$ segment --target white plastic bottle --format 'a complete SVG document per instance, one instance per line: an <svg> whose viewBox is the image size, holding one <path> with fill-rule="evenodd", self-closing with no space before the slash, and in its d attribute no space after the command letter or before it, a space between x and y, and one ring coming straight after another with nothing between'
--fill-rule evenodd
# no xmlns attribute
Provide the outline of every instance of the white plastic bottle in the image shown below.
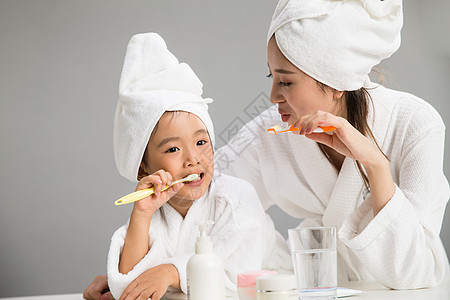
<svg viewBox="0 0 450 300"><path fill-rule="evenodd" d="M206 233L206 227L215 223L212 221L207 221L204 223L199 225L200 235L197 239L195 247L195 253L189 260L187 264L187 292L188 300L225 300L225 293L224 272L223 263L219 256L214 253L212 243L209 236Z"/></svg>

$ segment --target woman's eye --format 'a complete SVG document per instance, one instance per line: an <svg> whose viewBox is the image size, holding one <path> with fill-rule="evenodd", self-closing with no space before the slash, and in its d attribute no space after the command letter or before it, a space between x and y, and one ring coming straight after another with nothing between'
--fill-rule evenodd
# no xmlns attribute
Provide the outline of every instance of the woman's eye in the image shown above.
<svg viewBox="0 0 450 300"><path fill-rule="evenodd" d="M169 148L167 151L166 149L166 153L171 153L175 152L179 150L177 147L173 147Z"/></svg>
<svg viewBox="0 0 450 300"><path fill-rule="evenodd" d="M286 87L291 85L291 83L287 82L281 82L280 80L279 85L282 86Z"/></svg>
<svg viewBox="0 0 450 300"><path fill-rule="evenodd" d="M205 140L201 140L199 141L198 141L196 145L199 146L205 145L207 142Z"/></svg>

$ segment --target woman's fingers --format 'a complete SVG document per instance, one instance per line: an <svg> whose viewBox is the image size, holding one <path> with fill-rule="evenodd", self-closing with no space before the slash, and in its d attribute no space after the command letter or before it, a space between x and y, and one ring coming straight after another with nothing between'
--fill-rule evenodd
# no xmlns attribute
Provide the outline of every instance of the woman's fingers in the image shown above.
<svg viewBox="0 0 450 300"><path fill-rule="evenodd" d="M314 141L325 145L331 148L333 148L333 136L328 134L318 134L312 133L310 134L305 134L305 138L306 137Z"/></svg>
<svg viewBox="0 0 450 300"><path fill-rule="evenodd" d="M322 111L316 111L315 113L304 116L297 121L293 126L297 128L301 127L301 129L299 133L301 135L307 134L311 134L318 126L319 128L319 122L324 121L330 118L330 116L335 117L337 117L333 115Z"/></svg>

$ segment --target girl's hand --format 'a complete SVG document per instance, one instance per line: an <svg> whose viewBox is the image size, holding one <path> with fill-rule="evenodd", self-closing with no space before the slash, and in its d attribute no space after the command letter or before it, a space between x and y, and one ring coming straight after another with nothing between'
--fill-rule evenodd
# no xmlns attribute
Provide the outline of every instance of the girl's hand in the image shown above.
<svg viewBox="0 0 450 300"><path fill-rule="evenodd" d="M318 111L312 114L304 116L296 123L295 122L294 127L303 126L299 133L300 135L304 135L310 139L323 144L333 149L343 155L359 161L363 166L367 167L384 162L386 159L380 150L375 145L373 142L363 135L344 118L333 115L333 114L321 111ZM333 126L337 128L332 135L324 133L319 134L311 132L319 126Z"/></svg>
<svg viewBox="0 0 450 300"><path fill-rule="evenodd" d="M170 173L163 170L158 171L145 177L140 180L137 186L136 191L153 187L155 192L155 193L134 203L134 209L133 209L136 213L148 215L152 216L156 210L157 210L165 203L183 187L184 183L179 183L166 190L162 192L160 191L167 185L171 186L173 179Z"/></svg>
<svg viewBox="0 0 450 300"><path fill-rule="evenodd" d="M131 283L128 286L121 295L119 300L123 300L146 299L150 298L153 300L158 300L162 298L169 286L179 288L179 277L178 272L174 266L170 264L164 264L153 267L143 273Z"/></svg>

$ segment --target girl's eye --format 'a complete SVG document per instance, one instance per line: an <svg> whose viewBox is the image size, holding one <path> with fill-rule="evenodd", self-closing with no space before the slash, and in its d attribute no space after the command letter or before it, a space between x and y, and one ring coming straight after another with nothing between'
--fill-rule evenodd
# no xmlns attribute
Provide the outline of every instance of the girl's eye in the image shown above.
<svg viewBox="0 0 450 300"><path fill-rule="evenodd" d="M291 85L291 83L281 82L280 80L279 84L280 86L287 87Z"/></svg>
<svg viewBox="0 0 450 300"><path fill-rule="evenodd" d="M164 152L168 153L172 153L175 152L179 150L177 147L172 147L170 148Z"/></svg>
<svg viewBox="0 0 450 300"><path fill-rule="evenodd" d="M207 142L205 140L201 140L199 141L198 141L196 145L199 146L205 145Z"/></svg>

